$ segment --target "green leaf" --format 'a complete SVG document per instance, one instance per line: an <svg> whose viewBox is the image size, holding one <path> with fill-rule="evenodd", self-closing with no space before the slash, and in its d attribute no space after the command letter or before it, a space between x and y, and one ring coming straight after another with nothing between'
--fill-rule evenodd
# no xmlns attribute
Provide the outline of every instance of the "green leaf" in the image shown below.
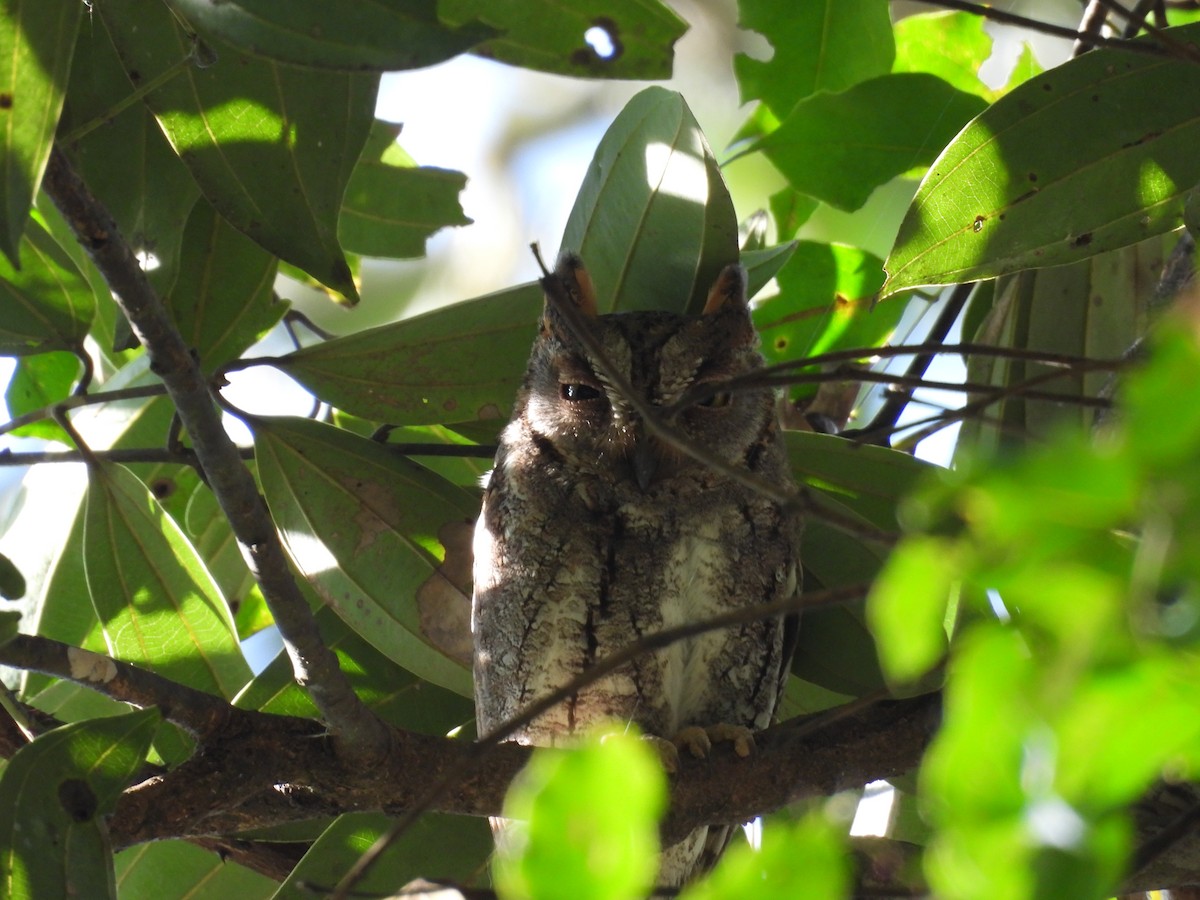
<svg viewBox="0 0 1200 900"><path fill-rule="evenodd" d="M423 0L340 0L335 6L321 0L296 0L282 5L274 0L239 0L217 3L206 0L167 0L168 4L206 36L218 38L249 54L312 68L383 71L420 68L448 60L496 33L493 29L472 22L460 28L449 28L438 21L434 4Z"/></svg>
<svg viewBox="0 0 1200 900"><path fill-rule="evenodd" d="M763 828L761 848L753 850L746 842L732 847L709 877L685 889L680 896L681 900L737 900L750 897L775 898L794 900L822 900L848 896L851 886L851 860L842 831L817 814L794 823L772 822Z"/></svg>
<svg viewBox="0 0 1200 900"><path fill-rule="evenodd" d="M240 650L226 603L195 551L173 519L166 514L141 481L122 466L109 466L92 470L88 490L83 551L88 586L111 656L146 667L181 683L225 697L232 697L250 678L250 672Z"/></svg>
<svg viewBox="0 0 1200 900"><path fill-rule="evenodd" d="M840 349L877 346L890 336L905 308L900 302L875 303L876 294L883 281L882 260L855 247L800 240L789 263L777 276L780 292L753 308L753 318L762 340L762 351L769 364L778 364ZM801 385L790 388L792 396L815 394L817 384Z"/></svg>
<svg viewBox="0 0 1200 900"><path fill-rule="evenodd" d="M272 293L278 260L233 227L205 201L194 206L186 227L178 280L167 298L168 305L185 341L197 354L205 371L210 372L238 357L281 319L286 310L286 303L276 301Z"/></svg>
<svg viewBox="0 0 1200 900"><path fill-rule="evenodd" d="M881 575L873 584L867 607L868 617L882 664L890 680L903 683L924 674L944 656L948 647L946 621L956 569L954 546L944 539L923 536L907 539L893 551Z"/></svg>
<svg viewBox="0 0 1200 900"><path fill-rule="evenodd" d="M863 80L886 74L891 67L895 49L888 6L873 0L810 0L797 4L782 4L768 0L739 0L740 27L760 32L775 49L772 58L766 62L738 53L733 61L743 103L761 98L778 120L786 117L799 100L822 91L840 92Z"/></svg>
<svg viewBox="0 0 1200 900"><path fill-rule="evenodd" d="M389 658L420 677L468 697L471 692L469 619L470 537L478 506L477 498L411 461L394 456L377 443L310 419L254 419L256 457L264 494L293 560L323 599L352 628Z"/></svg>
<svg viewBox="0 0 1200 900"><path fill-rule="evenodd" d="M510 788L504 806L505 817L516 820L495 864L494 876L500 897L570 897L582 900L610 900L646 895L657 873L658 819L665 807L666 780L653 747L623 727L571 751L538 749Z"/></svg>
<svg viewBox="0 0 1200 900"><path fill-rule="evenodd" d="M24 596L26 589L25 579L17 565L7 556L0 552L0 597L10 600L15 600Z"/></svg>
<svg viewBox="0 0 1200 900"><path fill-rule="evenodd" d="M647 80L671 77L674 44L687 28L687 23L659 0L609 0L601 5L560 0L524 0L520 3L495 3L488 0L440 0L437 13L443 21L461 26L476 20L494 28L502 36L486 41L472 51L480 56L529 69L576 77ZM586 35L593 27L603 30L613 47L613 54L603 58L591 45Z"/></svg>
<svg viewBox="0 0 1200 900"><path fill-rule="evenodd" d="M49 731L16 752L0 776L0 878L6 897L35 899L53 897L116 897L111 852L103 820L142 764L160 717L156 709L150 709L68 725Z"/></svg>
<svg viewBox="0 0 1200 900"><path fill-rule="evenodd" d="M80 359L74 354L67 352L51 352L20 357L4 394L10 416L14 418L49 407L66 399L81 371ZM24 437L33 437L68 442L65 432L52 418L46 418L12 430L8 433Z"/></svg>
<svg viewBox="0 0 1200 900"><path fill-rule="evenodd" d="M543 305L541 290L536 284L528 284L388 325L307 347L273 361L276 366L337 408L376 421L398 424L425 424L506 417L521 379Z"/></svg>
<svg viewBox="0 0 1200 900"><path fill-rule="evenodd" d="M1200 158L1193 152L1200 129L1200 71L1189 61L1098 49L1027 81L999 100L966 128L933 164L906 215L887 263L885 294L920 285L946 284L996 276L1022 269L1073 262L1175 228L1182 220L1183 196L1200 181ZM1188 26L1171 32L1178 41L1196 41L1200 26ZM1106 128L1093 128L1096 121L1110 123Z"/></svg>
<svg viewBox="0 0 1200 900"><path fill-rule="evenodd" d="M0 9L0 71L0 121L3 125L0 146L0 165L5 175L0 190L4 199L0 227L0 248L7 258L6 264L18 265L20 244L37 188L48 160L68 80L75 37L84 5L73 0L9 0Z"/></svg>
<svg viewBox="0 0 1200 900"><path fill-rule="evenodd" d="M206 850L181 839L143 843L118 853L115 858L115 874L120 900L265 900L273 896L278 886L275 881L223 857L219 853Z"/></svg>
<svg viewBox="0 0 1200 900"><path fill-rule="evenodd" d="M485 820L481 818L428 813L421 817L379 857L362 880L356 883L355 891L367 896L390 896L396 888L422 876L437 875L439 879L460 884L467 883L483 869L492 851L492 839ZM318 838L271 900L311 900L314 885L334 885L392 824L392 819L379 812L340 815Z"/></svg>
<svg viewBox="0 0 1200 900"><path fill-rule="evenodd" d="M150 111L140 101L128 105L131 84L105 29L94 24L80 31L58 139L84 181L113 217L132 249L146 261L147 276L163 296L175 285L184 226L200 192L193 178L173 151ZM109 299L108 287L104 284L101 303ZM69 244L78 244L72 235Z"/></svg>
<svg viewBox="0 0 1200 900"><path fill-rule="evenodd" d="M652 86L633 96L607 130L592 159L565 228L561 249L579 252L596 290L597 306L602 313L623 310L664 310L699 313L722 268L738 259L736 215L717 162L695 118L679 93Z"/></svg>
<svg viewBox="0 0 1200 900"><path fill-rule="evenodd" d="M804 224L816 210L819 205L819 201L789 188L785 188L771 195L769 202L772 216L780 239L793 239Z"/></svg>
<svg viewBox="0 0 1200 900"><path fill-rule="evenodd" d="M419 167L395 142L401 126L376 120L361 157L352 175L344 197L339 227L339 238L348 250L364 255L391 258L412 258L424 255L426 239L443 227L467 225L472 221L463 214L458 198L466 183L466 176L459 172L432 167Z"/></svg>
<svg viewBox="0 0 1200 900"><path fill-rule="evenodd" d="M20 269L14 267L7 257L0 259L0 353L15 356L76 347L86 335L95 312L95 299L91 287L69 256L37 220L32 219L20 240Z"/></svg>
<svg viewBox="0 0 1200 900"><path fill-rule="evenodd" d="M789 262L799 245L794 240L768 247L743 250L741 254L741 263L747 272L747 296L753 298Z"/></svg>
<svg viewBox="0 0 1200 900"><path fill-rule="evenodd" d="M762 151L796 190L849 212L861 207L876 187L918 166L927 166L963 126L987 106L980 97L955 89L939 78L922 73L889 74L860 83L843 92L817 94L800 101L776 130L759 139L749 149Z"/></svg>
<svg viewBox="0 0 1200 900"><path fill-rule="evenodd" d="M320 606L314 614L326 645L337 654L340 667L346 673L357 696L384 720L397 727L429 734L444 735L472 720L474 713L472 701L422 680L381 653L351 628L329 606ZM307 693L296 684L292 663L285 650L280 652L235 699L235 706L273 714L318 718L318 713Z"/></svg>
<svg viewBox="0 0 1200 900"><path fill-rule="evenodd" d="M272 253L296 265L353 302L358 295L337 236L337 221L345 188L369 133L379 76L302 69L248 57L220 44L213 46L218 60L204 69L189 66L145 98L176 153L188 167L207 199L225 218ZM134 86L144 85L190 55L193 46L166 8L127 0L111 0L98 9Z"/></svg>
<svg viewBox="0 0 1200 900"><path fill-rule="evenodd" d="M896 45L896 55L893 72L923 72L937 76L958 90L979 95L990 102L1003 92L990 89L979 77L980 66L992 55L993 38L984 28L985 21L982 17L964 12L940 11L907 16L896 23L894 30Z"/></svg>

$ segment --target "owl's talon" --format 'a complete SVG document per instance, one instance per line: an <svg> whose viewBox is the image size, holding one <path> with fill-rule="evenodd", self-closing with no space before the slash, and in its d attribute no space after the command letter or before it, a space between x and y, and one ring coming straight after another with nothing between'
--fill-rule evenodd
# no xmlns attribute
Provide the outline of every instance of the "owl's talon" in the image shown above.
<svg viewBox="0 0 1200 900"><path fill-rule="evenodd" d="M714 743L731 743L736 754L742 758L746 758L756 749L752 731L748 727L723 723L718 723L705 729L708 738Z"/></svg>
<svg viewBox="0 0 1200 900"><path fill-rule="evenodd" d="M707 757L712 744L708 730L699 726L689 726L680 730L673 739L673 745L682 750L686 749L692 757L699 759Z"/></svg>
<svg viewBox="0 0 1200 900"><path fill-rule="evenodd" d="M643 734L640 739L648 742L658 754L664 770L669 776L677 773L679 768L679 752L675 744L670 741L655 735Z"/></svg>

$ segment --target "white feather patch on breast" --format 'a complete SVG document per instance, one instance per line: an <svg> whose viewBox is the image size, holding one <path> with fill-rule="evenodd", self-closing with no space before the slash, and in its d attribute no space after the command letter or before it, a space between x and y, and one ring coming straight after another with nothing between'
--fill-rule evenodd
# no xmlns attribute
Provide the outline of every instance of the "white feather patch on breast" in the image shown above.
<svg viewBox="0 0 1200 900"><path fill-rule="evenodd" d="M694 531L679 537L665 561L661 607L663 630L711 618L729 609L729 598L722 595L721 585L726 582L730 561L720 544L721 525L719 516L699 522ZM712 664L727 642L721 631L711 631L687 640L673 643L663 653L663 689L672 718L670 735L675 733L701 709L712 682Z"/></svg>

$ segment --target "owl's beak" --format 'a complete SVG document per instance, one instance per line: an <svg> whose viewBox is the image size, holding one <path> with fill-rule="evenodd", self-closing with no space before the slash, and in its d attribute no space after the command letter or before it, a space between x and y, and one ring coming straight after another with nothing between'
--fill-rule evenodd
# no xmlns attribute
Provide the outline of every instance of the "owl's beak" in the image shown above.
<svg viewBox="0 0 1200 900"><path fill-rule="evenodd" d="M635 480L641 490L645 492L652 484L659 465L660 458L656 445L655 439L641 430L637 438L631 457L631 465Z"/></svg>

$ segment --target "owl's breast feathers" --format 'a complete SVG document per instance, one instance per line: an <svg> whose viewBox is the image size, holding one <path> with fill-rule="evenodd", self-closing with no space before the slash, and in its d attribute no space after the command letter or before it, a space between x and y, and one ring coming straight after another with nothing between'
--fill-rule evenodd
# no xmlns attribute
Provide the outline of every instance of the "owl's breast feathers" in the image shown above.
<svg viewBox="0 0 1200 900"><path fill-rule="evenodd" d="M771 602L795 592L798 560L796 523L777 505L725 479L670 478L643 490L632 483L568 473L532 440L501 449L477 529L475 572L476 691L481 730L487 731L604 658L654 632L708 619L733 609ZM787 664L783 620L776 618L704 633L642 657L580 691L517 735L522 741L548 745L601 720L633 721L648 732L671 738L682 726L726 723L760 729L770 724ZM527 467L536 467L538 478L529 478Z"/></svg>

